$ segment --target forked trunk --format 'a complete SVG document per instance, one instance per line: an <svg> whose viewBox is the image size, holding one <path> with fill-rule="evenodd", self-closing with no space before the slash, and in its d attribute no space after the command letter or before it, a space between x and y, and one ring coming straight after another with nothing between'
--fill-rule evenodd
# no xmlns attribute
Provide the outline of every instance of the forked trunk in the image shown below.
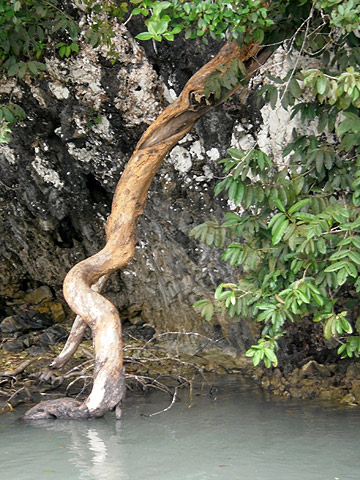
<svg viewBox="0 0 360 480"><path fill-rule="evenodd" d="M136 220L143 212L150 184L165 157L172 149L192 128L194 124L202 115L215 106L221 103L240 87L240 82L234 89L218 100L213 96L205 97L204 90L208 77L220 68L230 68L234 60L238 59L246 64L249 79L268 58L272 52L255 44L242 49L234 43L229 43L222 48L216 57L203 67L189 80L180 96L169 106L163 112L142 136L118 183L114 197L111 214L106 225L106 245L100 252L76 265L67 275L64 282L64 295L68 303L77 316L67 343L62 352L52 364L51 368L61 368L76 350L87 325L92 329L95 357L95 368L93 388L88 398L82 403L69 399L60 399L41 403L27 412L26 419L48 418L83 418L103 416L109 410L116 409L116 417L120 416L120 405L125 393L125 378L123 366L123 350L120 319L117 310L112 303L103 297L100 293L110 273L125 266L133 257L136 240Z"/></svg>

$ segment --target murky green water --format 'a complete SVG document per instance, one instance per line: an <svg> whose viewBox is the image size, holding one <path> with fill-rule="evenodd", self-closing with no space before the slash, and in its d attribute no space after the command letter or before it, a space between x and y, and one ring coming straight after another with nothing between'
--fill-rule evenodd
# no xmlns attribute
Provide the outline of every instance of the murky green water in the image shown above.
<svg viewBox="0 0 360 480"><path fill-rule="evenodd" d="M30 425L17 420L20 412L0 416L0 480L177 480L331 480L360 480L360 409L356 407L341 407L317 402L289 400L267 396L256 387L234 376L216 379L217 389L215 396L197 395L202 391L195 391L190 405L187 391L180 392L180 400L167 412L150 418L142 416L165 408L170 400L164 393L154 393L146 396L129 394L124 407L123 420L116 422L112 414L101 420L79 421L45 421Z"/></svg>

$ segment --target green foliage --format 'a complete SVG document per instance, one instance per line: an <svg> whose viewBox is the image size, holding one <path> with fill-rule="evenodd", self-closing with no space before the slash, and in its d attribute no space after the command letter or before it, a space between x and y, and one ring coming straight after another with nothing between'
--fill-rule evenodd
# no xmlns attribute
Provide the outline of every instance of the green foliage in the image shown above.
<svg viewBox="0 0 360 480"><path fill-rule="evenodd" d="M59 42L56 46L59 50L59 55L61 58L66 57L68 57L74 52L78 53L79 49L79 47L77 43L73 42L68 45L63 42Z"/></svg>
<svg viewBox="0 0 360 480"><path fill-rule="evenodd" d="M330 15L330 26L339 28L345 34L359 29L360 19L360 6L358 0L349 0L345 1L341 0L320 0L315 2L315 6Z"/></svg>
<svg viewBox="0 0 360 480"><path fill-rule="evenodd" d="M130 0L135 7L132 11L133 15L142 15L149 18L144 22L148 30L137 35L138 40L146 40L153 39L157 41L167 40L172 41L175 35L183 31L185 32L185 37L190 39L201 37L206 44L208 36L217 40L229 39L239 41L240 43L257 41L262 42L268 29L275 27L275 21L270 17L279 18L279 12L284 13L289 2L276 3L274 7L271 2L267 5L259 0L235 0L231 2L224 2L220 0L198 0L187 2L180 0L165 1L141 0Z"/></svg>
<svg viewBox="0 0 360 480"><path fill-rule="evenodd" d="M328 102L330 106L335 105L340 109L345 110L352 105L356 108L360 108L360 73L355 71L353 66L349 66L344 72L339 75L331 75L317 69L311 69L304 72L302 78L305 86L309 86L317 97L318 103Z"/></svg>
<svg viewBox="0 0 360 480"><path fill-rule="evenodd" d="M278 349L278 345L274 337L265 336L264 338L260 338L257 345L253 345L246 353L246 356L251 357L253 361L254 366L257 366L263 360L265 365L268 369L272 366L276 367L278 363L278 359L274 351Z"/></svg>
<svg viewBox="0 0 360 480"><path fill-rule="evenodd" d="M8 123L6 122L1 122L0 125L0 144L9 143L9 142L11 139L11 130L8 126Z"/></svg>
<svg viewBox="0 0 360 480"><path fill-rule="evenodd" d="M292 141L283 150L284 161L274 160L258 148L245 152L233 148L228 150L228 157L220 161L225 177L215 186L215 194L227 195L234 210L225 214L225 221L216 228L224 230L224 247L221 259L238 269L237 282L220 284L215 293L214 299L198 305L199 309L205 308L208 322L216 311L227 311L230 317L254 319L262 325L261 338L246 353L256 366L263 361L266 367L276 366L278 341L285 333L287 324L300 321L305 317L312 317L315 322L322 322L325 340L336 338L340 345L338 352L341 357L360 357L360 321L353 317L353 307L360 294L360 75L360 40L353 32L359 29L359 3L338 1L315 2L313 12L309 14L307 36L301 31L292 40L292 46L314 54L319 60L319 67L301 71L295 67L282 78L269 75L266 84L259 90L259 101L269 103L273 109L280 104L291 112L291 117L299 116L303 124L311 123L319 130L317 135L303 135L294 129ZM351 290L356 297L347 303L342 300L344 289ZM205 233L196 237L210 246L216 246ZM224 87L220 83L208 90L213 93ZM321 39L311 33L311 28L322 33ZM335 34L338 43L331 43Z"/></svg>
<svg viewBox="0 0 360 480"><path fill-rule="evenodd" d="M10 76L17 76L22 79L26 74L35 75L46 69L41 60L44 54L52 45L52 41L61 40L56 44L60 57L66 57L78 52L80 33L94 46L101 43L111 43L111 39L114 35L110 23L110 18L122 18L127 10L127 2L118 3L114 0L109 0L102 2L95 0L85 0L81 2L84 12L92 17L91 26L81 33L78 21L78 12L70 7L64 8L62 3L57 0L0 0L0 67L2 71L7 71Z"/></svg>
<svg viewBox="0 0 360 480"><path fill-rule="evenodd" d="M23 120L26 116L25 112L20 106L13 103L9 103L8 105L4 105L0 106L0 122L5 121L9 124L18 122L19 121Z"/></svg>
<svg viewBox="0 0 360 480"><path fill-rule="evenodd" d="M324 335L326 339L352 333L352 327L347 318L348 311L336 312L341 287L346 283L352 284L356 292L360 293L360 210L359 205L360 157L344 156L340 159L341 142L332 148L320 146L315 138L295 137L285 152L290 156L289 163L284 166L273 163L267 155L256 149L246 153L235 149L228 149L229 157L221 161L226 177L215 187L216 194L225 191L235 206L244 208L244 214L230 212L225 215L226 221L216 229L229 239L221 258L233 267L241 267L241 277L239 283L222 283L216 291L213 309L207 303L205 316L208 321L213 313L222 308L226 309L232 318L254 318L264 325L259 345L251 348L248 352L256 364L263 359L266 366L275 365L267 351L275 348L276 343L270 341L281 337L287 322L299 321L306 316L313 315L316 322L324 321ZM208 245L215 246L215 235L209 235L215 224L208 222L193 229L192 234ZM351 352L360 353L353 339L339 352L344 356Z"/></svg>
<svg viewBox="0 0 360 480"><path fill-rule="evenodd" d="M210 75L206 83L204 91L205 96L209 99L212 95L217 100L229 95L229 91L231 91L245 80L247 73L246 69L242 61L236 58L232 63L230 67L223 65L218 66L215 72Z"/></svg>
<svg viewBox="0 0 360 480"><path fill-rule="evenodd" d="M25 111L20 106L13 103L10 103L6 105L0 105L0 143L8 143L11 139L11 130L9 126L12 124L13 125L25 119L26 115Z"/></svg>
<svg viewBox="0 0 360 480"><path fill-rule="evenodd" d="M21 78L27 73L34 74L38 72L40 63L39 59L43 56L47 41L47 37L58 31L66 31L75 39L77 39L79 29L76 23L58 8L58 2L54 0L45 1L37 0L30 1L9 0L0 0L0 22L1 26L0 43L0 58L2 62L1 68L8 71L10 76L15 74Z"/></svg>
<svg viewBox="0 0 360 480"><path fill-rule="evenodd" d="M292 140L283 152L284 161L279 163L257 148L247 152L229 148L227 158L223 159L224 177L215 189L215 195L226 194L236 211L228 212L222 225L213 219L194 228L190 234L207 245L224 249L222 259L239 270L239 280L220 284L215 293L215 298L200 300L194 305L208 322L216 311L226 310L232 318L256 318L263 326L261 339L246 352L256 365L263 361L268 368L277 364L276 349L287 322L299 321L305 316L313 316L315 321L323 322L325 339L336 337L342 343L338 353L343 357L358 357L360 353L360 335L351 335L354 330L360 333L347 307L340 302L340 291L348 285L356 292L360 293L360 75L359 2L355 0L310 0L286 1L236 0L227 3L220 0L169 1L137 0L122 2L115 0L81 0L78 8L60 0L0 0L0 68L2 73L22 79L27 75L34 77L45 71L44 54L55 49L61 59L78 54L80 38L95 46L108 44L110 55L117 59L112 43L114 19L121 20L130 9L128 20L137 15L144 17L146 30L137 36L138 40L171 41L182 31L186 39L200 38L207 44L207 38L236 41L241 45L255 42L279 45L283 40L300 55L305 52L319 61L320 67L301 71L296 66L282 78L270 76L259 92L259 101L268 102L274 109L279 103L294 116L299 115L303 123L316 122L319 135L302 135L294 130ZM242 62L234 61L230 67L221 66L210 77L205 88L205 96L219 101L240 84L247 74ZM25 114L19 106L10 103L0 107L0 142L9 142L10 126L23 119ZM90 25L80 32L79 15L87 15ZM334 135L330 141L325 140L324 132Z"/></svg>
<svg viewBox="0 0 360 480"><path fill-rule="evenodd" d="M192 229L189 235L195 237L193 238L198 239L202 242L210 246L215 246L221 248L224 246L225 236L225 228L219 225L216 219L211 220L213 221L208 221Z"/></svg>

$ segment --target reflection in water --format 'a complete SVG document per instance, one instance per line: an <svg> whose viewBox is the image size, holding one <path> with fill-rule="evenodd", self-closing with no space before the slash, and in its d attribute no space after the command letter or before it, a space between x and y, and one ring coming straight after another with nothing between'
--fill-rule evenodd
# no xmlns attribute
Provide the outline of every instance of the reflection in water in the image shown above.
<svg viewBox="0 0 360 480"><path fill-rule="evenodd" d="M130 478L123 470L123 450L121 442L118 441L121 435L121 423L112 417L106 422L99 420L80 421L72 420L67 421L45 420L30 423L27 427L53 432L66 434L66 451L68 459L76 468L79 476L73 477L80 480L106 480L110 479L129 480ZM62 476L66 470L66 464L61 471ZM61 480L69 480L69 477L61 476ZM50 473L59 473L55 471ZM13 480L17 480L16 476Z"/></svg>
<svg viewBox="0 0 360 480"><path fill-rule="evenodd" d="M92 461L94 465L100 464L100 466L103 465L107 456L107 449L105 444L103 440L99 436L95 429L89 429L87 434L89 441L89 448L94 454Z"/></svg>
<svg viewBox="0 0 360 480"><path fill-rule="evenodd" d="M0 416L0 430L1 480L213 480L335 480L359 480L359 455L360 442L358 432L360 409L326 404L266 396L255 387L234 376L218 380L218 390L216 398L205 395L195 395L190 405L185 391L180 392L180 400L167 413L149 418L140 415L158 411L168 405L168 397L160 393L143 396L130 395L125 401L123 420L116 422L112 414L103 419L84 421L63 421L49 420L28 424L16 420L14 413Z"/></svg>

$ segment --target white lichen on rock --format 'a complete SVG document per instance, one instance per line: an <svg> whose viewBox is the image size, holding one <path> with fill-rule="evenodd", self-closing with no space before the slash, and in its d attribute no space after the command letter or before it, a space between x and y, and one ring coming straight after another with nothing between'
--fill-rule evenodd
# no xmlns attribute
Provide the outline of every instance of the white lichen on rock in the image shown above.
<svg viewBox="0 0 360 480"><path fill-rule="evenodd" d="M4 144L0 144L0 155L3 155L9 164L13 165L16 164L16 157L14 151L8 145Z"/></svg>
<svg viewBox="0 0 360 480"><path fill-rule="evenodd" d="M102 116L100 121L92 126L91 130L101 138L111 141L114 138L115 134L111 127L109 120L104 116Z"/></svg>
<svg viewBox="0 0 360 480"><path fill-rule="evenodd" d="M42 178L44 182L51 184L56 188L60 189L64 186L64 182L60 180L59 174L56 171L49 167L48 163L45 159L41 157L39 153L39 149L35 149L36 154L34 159L31 164L34 169L38 175Z"/></svg>
<svg viewBox="0 0 360 480"><path fill-rule="evenodd" d="M92 107L96 110L100 109L102 103L107 97L106 93L101 84L101 66L98 61L97 52L89 45L85 45L80 51L78 55L71 61L69 76L75 87L76 95L81 102Z"/></svg>
<svg viewBox="0 0 360 480"><path fill-rule="evenodd" d="M49 88L53 95L59 100L65 100L69 98L70 94L70 92L68 88L63 84L59 81L56 80L56 81L48 83Z"/></svg>
<svg viewBox="0 0 360 480"><path fill-rule="evenodd" d="M192 167L192 161L191 156L188 150L181 146L177 145L173 149L169 155L169 160L177 171L184 174L190 171Z"/></svg>
<svg viewBox="0 0 360 480"><path fill-rule="evenodd" d="M121 65L117 75L117 82L118 91L115 97L114 102L115 107L120 111L127 126L137 126L141 124L150 124L157 116L161 110L161 105L156 99L156 90L160 88L160 82L155 71L145 55L143 50L137 42L131 35L125 27L121 25L115 24L112 27L116 36L112 39L113 49L116 53L117 59L117 64ZM103 46L100 50L105 57L109 47Z"/></svg>
<svg viewBox="0 0 360 480"><path fill-rule="evenodd" d="M204 159L204 148L200 141L201 140L195 140L190 146L190 152L192 156L198 159Z"/></svg>
<svg viewBox="0 0 360 480"><path fill-rule="evenodd" d="M103 185L105 185L118 179L119 176L118 165L122 163L122 159L120 157L117 163L111 154L105 154L99 147L98 143L88 140L83 148L77 147L72 141L67 144L68 151L71 156L80 163L87 164L87 168L95 174L97 179L100 180Z"/></svg>
<svg viewBox="0 0 360 480"><path fill-rule="evenodd" d="M295 129L303 135L317 134L315 122L305 125L300 119L299 114L291 119L291 109L285 109L281 104L281 98L279 98L273 110L269 103L264 105L260 111L263 121L256 133L249 133L252 126L247 124L247 120L241 122L237 122L234 128L232 137L231 146L245 151L249 151L253 148L258 148L268 154L276 164L283 162L283 151L286 146L292 139L293 130ZM284 78L288 71L300 67L300 60L297 54L291 55L280 47L273 55L267 64L253 80L253 85L261 85L273 82L265 76L270 73L274 77ZM315 66L314 62L310 63L306 60L306 68Z"/></svg>
<svg viewBox="0 0 360 480"><path fill-rule="evenodd" d="M218 149L214 147L207 151L206 150L206 154L209 159L213 162L216 162L220 157L220 153Z"/></svg>

